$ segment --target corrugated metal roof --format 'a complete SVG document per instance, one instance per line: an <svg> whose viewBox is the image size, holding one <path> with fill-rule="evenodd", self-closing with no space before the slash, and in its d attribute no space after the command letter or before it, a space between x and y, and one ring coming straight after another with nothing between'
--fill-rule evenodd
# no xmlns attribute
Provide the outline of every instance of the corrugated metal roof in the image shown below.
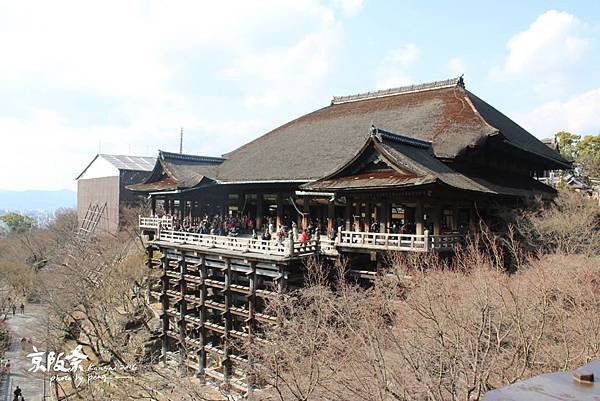
<svg viewBox="0 0 600 401"><path fill-rule="evenodd" d="M123 155L101 154L98 155L107 161L120 170L147 171L152 171L156 162L156 158L154 157L133 156Z"/></svg>
<svg viewBox="0 0 600 401"><path fill-rule="evenodd" d="M576 379L573 372L564 372L545 374L526 380L520 381L508 386L486 393L483 399L485 401L550 401L561 400L570 401L574 400L581 401L595 401L600 400L600 360L596 360L578 369L579 372L584 372L588 375L593 374L594 381L586 383Z"/></svg>

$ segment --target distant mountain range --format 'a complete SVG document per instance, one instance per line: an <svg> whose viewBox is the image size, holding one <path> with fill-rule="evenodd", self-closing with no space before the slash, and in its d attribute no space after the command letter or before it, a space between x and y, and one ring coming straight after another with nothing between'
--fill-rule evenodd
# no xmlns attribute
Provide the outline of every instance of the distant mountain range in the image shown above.
<svg viewBox="0 0 600 401"><path fill-rule="evenodd" d="M75 191L67 190L50 191L36 190L19 191L3 190L0 189L0 215L10 211L26 213L35 212L49 212L51 213L60 208L72 208L76 207L77 201L77 196Z"/></svg>

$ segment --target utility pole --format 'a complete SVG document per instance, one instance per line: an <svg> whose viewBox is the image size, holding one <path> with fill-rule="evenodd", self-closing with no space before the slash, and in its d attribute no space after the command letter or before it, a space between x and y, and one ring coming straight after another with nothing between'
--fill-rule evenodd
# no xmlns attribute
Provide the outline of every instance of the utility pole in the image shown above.
<svg viewBox="0 0 600 401"><path fill-rule="evenodd" d="M183 147L183 127L181 127L180 134L180 140L179 153L182 154L183 152L182 153Z"/></svg>

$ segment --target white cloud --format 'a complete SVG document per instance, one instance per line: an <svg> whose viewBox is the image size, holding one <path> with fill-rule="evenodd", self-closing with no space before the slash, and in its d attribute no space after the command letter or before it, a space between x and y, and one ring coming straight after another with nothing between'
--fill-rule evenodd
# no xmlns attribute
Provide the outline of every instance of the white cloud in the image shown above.
<svg viewBox="0 0 600 401"><path fill-rule="evenodd" d="M363 5L363 0L333 0L333 3L340 7L344 12L345 14L349 16L353 16L357 14L359 12Z"/></svg>
<svg viewBox="0 0 600 401"><path fill-rule="evenodd" d="M465 63L462 58L458 57L452 57L448 63L448 68L450 72L453 76L458 76L464 74L466 71L466 67Z"/></svg>
<svg viewBox="0 0 600 401"><path fill-rule="evenodd" d="M279 122L288 102L303 103L314 97L331 71L343 33L343 19L359 12L363 1L299 0L287 3L280 0L199 2L191 0L163 1L130 1L77 2L58 0L50 1L0 2L0 87L30 87L58 98L42 103L33 92L29 96L24 92L18 115L0 108L0 137L8 151L0 160L0 170L19 173L0 175L0 188L23 189L74 187L73 179L97 151L100 141L104 153L154 154L157 148L176 150L179 126L185 127L184 150L191 152L217 155L229 151ZM101 122L89 122L71 105L61 107L63 96L76 96L95 114L107 110ZM255 117L252 109L267 108L271 111Z"/></svg>
<svg viewBox="0 0 600 401"><path fill-rule="evenodd" d="M341 30L340 24L332 20L324 22L318 31L310 33L290 47L283 47L264 49L254 49L247 51L236 59L233 67L228 67L222 71L222 75L230 79L245 92L244 99L245 104L251 108L261 107L276 107L284 102L294 102L307 97L321 85L329 72L340 40Z"/></svg>
<svg viewBox="0 0 600 401"><path fill-rule="evenodd" d="M549 137L553 136L557 132L563 130L578 134L596 134L600 133L600 95L600 87L580 94L564 102L558 101L552 101L546 103L526 114L517 117L524 127L540 138Z"/></svg>
<svg viewBox="0 0 600 401"><path fill-rule="evenodd" d="M378 69L376 86L379 90L411 84L413 80L407 70L419 57L420 51L416 44L411 43L403 45L399 48L388 52L383 59Z"/></svg>
<svg viewBox="0 0 600 401"><path fill-rule="evenodd" d="M156 110L147 109L132 118L128 125L114 125L90 126L83 129L71 126L67 118L50 110L37 110L26 120L8 117L0 117L0 131L9 133L7 151L0 161L0 171L16 173L3 174L0 187L18 190L36 188L52 189L75 188L75 177L91 160L95 153L131 154L153 156L159 148L164 150L177 151L179 143L179 126L184 125L184 151L197 154L220 155L224 149L230 150L231 144L231 133L236 133L236 141L248 141L254 133L265 129L264 121L256 120L233 120L224 122L203 120L194 114L174 113L157 113Z"/></svg>
<svg viewBox="0 0 600 401"><path fill-rule="evenodd" d="M581 61L589 45L589 40L586 36L586 27L578 18L571 14L554 10L550 10L537 17L535 21L525 30L515 35L508 41L507 46L508 53L502 65L494 67L489 73L493 79L521 78L530 80L537 92L555 94L560 91L565 79L565 73L569 68Z"/></svg>

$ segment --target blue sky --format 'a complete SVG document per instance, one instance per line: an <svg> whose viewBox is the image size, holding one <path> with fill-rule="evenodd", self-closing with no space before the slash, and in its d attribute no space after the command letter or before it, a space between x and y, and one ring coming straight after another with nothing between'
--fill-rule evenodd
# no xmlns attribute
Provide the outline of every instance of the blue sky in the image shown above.
<svg viewBox="0 0 600 401"><path fill-rule="evenodd" d="M505 1L501 2L325 0L211 2L193 1L0 1L0 133L5 151L0 161L0 188L17 190L75 188L75 177L100 149L104 153L154 155L158 149L177 150L180 127L184 127L184 152L214 155L225 153L293 118L327 105L333 96L448 78L465 73L466 87L541 138L563 129L584 133L600 133L600 1Z"/></svg>

